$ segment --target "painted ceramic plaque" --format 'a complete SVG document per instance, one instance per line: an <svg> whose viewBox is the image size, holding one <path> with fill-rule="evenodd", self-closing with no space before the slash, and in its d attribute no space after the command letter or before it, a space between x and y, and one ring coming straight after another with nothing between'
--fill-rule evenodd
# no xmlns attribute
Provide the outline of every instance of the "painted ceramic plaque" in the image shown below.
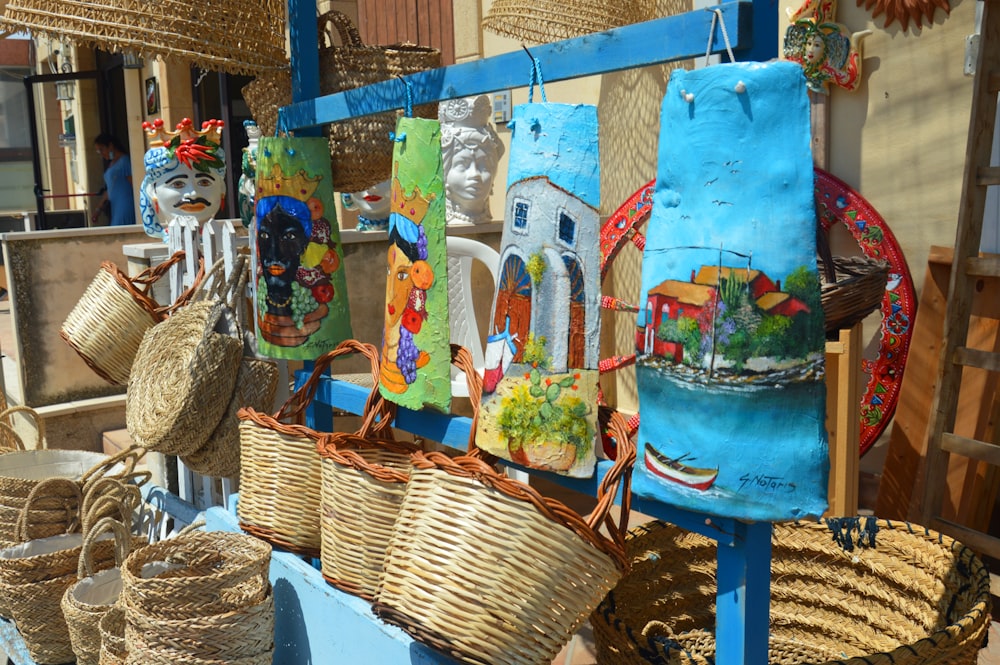
<svg viewBox="0 0 1000 665"><path fill-rule="evenodd" d="M328 145L323 138L261 137L258 146L254 236L256 261L255 278L255 300L258 352L263 356L281 359L312 360L352 336L342 250L331 182Z"/></svg>
<svg viewBox="0 0 1000 665"><path fill-rule="evenodd" d="M450 332L448 318L447 260L440 124L435 120L403 117L398 120L393 156L393 175L391 181L391 208L388 224L390 245L387 251L386 303L380 371L380 392L385 398L402 406L414 409L431 406L446 412L450 407Z"/></svg>
<svg viewBox="0 0 1000 665"><path fill-rule="evenodd" d="M816 238L808 95L801 67L791 62L727 64L672 74L662 106L658 172L642 267L642 308L637 321L637 379L641 419L637 443L639 454L632 488L636 494L692 510L733 518L776 521L820 515L827 504L828 454L825 425L824 326L816 261Z"/></svg>
<svg viewBox="0 0 1000 665"><path fill-rule="evenodd" d="M578 477L591 477L596 462L597 392L600 325L599 240L599 206L600 180L596 107L585 105L531 103L515 107L502 241L500 276L492 321L493 333L488 337L483 395L477 431L477 445L487 451L525 466Z"/></svg>

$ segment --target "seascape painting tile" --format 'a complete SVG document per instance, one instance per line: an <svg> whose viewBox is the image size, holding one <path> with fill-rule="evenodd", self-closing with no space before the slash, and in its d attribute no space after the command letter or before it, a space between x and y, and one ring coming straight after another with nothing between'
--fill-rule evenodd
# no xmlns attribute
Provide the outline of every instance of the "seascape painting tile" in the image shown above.
<svg viewBox="0 0 1000 665"><path fill-rule="evenodd" d="M632 487L636 494L695 511L740 519L780 521L819 515L826 509L829 460L825 425L824 324L817 268L809 105L802 69L793 62L727 64L672 74L662 105L658 173L642 266L641 304L636 333L639 404L638 459Z"/></svg>

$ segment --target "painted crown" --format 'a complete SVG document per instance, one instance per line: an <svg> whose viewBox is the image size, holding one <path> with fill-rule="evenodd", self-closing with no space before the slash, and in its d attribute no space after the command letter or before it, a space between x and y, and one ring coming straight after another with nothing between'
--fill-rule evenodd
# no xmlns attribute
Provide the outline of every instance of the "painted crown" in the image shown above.
<svg viewBox="0 0 1000 665"><path fill-rule="evenodd" d="M399 214L418 224L421 223L426 214L431 202L435 199L435 194L431 193L427 198L423 196L419 187L415 186L411 195L407 197L404 193L398 179L395 176L392 180L391 197L392 204L391 211Z"/></svg>
<svg viewBox="0 0 1000 665"><path fill-rule="evenodd" d="M313 195L323 177L319 175L312 178L306 177L304 169L290 177L285 175L280 164L273 164L270 176L262 176L258 178L257 187L257 197L262 197L282 195L292 197L304 202L309 200Z"/></svg>
<svg viewBox="0 0 1000 665"><path fill-rule="evenodd" d="M214 119L203 122L201 131L195 130L192 122L189 118L185 118L176 125L176 131L166 130L163 119L157 119L151 123L143 122L142 126L147 136L150 148L168 145L176 138L181 142L188 140L196 140L203 137L205 143L217 148L222 142L221 134L225 125L224 121Z"/></svg>

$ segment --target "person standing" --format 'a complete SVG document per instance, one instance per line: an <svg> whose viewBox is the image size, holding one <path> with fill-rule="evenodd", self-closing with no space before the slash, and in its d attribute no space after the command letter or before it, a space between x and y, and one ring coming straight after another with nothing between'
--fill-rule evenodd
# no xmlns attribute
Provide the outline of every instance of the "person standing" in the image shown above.
<svg viewBox="0 0 1000 665"><path fill-rule="evenodd" d="M103 177L106 185L102 191L102 197L91 218L92 224L96 222L99 212L107 201L110 205L110 224L114 226L135 224L134 199L130 161L126 149L116 137L106 133L101 133L94 140L95 149L105 162L106 166Z"/></svg>

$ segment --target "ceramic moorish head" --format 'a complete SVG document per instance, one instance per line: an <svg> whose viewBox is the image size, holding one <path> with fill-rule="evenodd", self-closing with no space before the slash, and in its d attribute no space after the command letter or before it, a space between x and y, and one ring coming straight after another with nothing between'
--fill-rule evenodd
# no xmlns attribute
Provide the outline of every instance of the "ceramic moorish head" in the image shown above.
<svg viewBox="0 0 1000 665"><path fill-rule="evenodd" d="M342 193L341 199L345 209L358 212L358 221L357 230L362 231L387 230L391 208L391 180L385 180L359 192L347 193Z"/></svg>
<svg viewBox="0 0 1000 665"><path fill-rule="evenodd" d="M193 217L201 223L211 220L222 206L225 194L225 157L221 139L224 122L220 120L203 121L201 130L195 130L191 119L185 118L176 127L176 131L165 130L163 119L142 123L150 144L144 159L145 175L140 190L140 210L145 231L150 236L165 239L169 222L178 217Z"/></svg>
<svg viewBox="0 0 1000 665"><path fill-rule="evenodd" d="M499 161L504 153L504 146L490 122L491 105L487 94L470 97L448 100L439 104L439 119L441 126L443 169L445 178L446 208L447 223L481 223L493 221L488 204Z"/></svg>
<svg viewBox="0 0 1000 665"><path fill-rule="evenodd" d="M803 68L808 88L813 91L828 94L831 83L849 91L855 90L860 83L861 71L860 45L862 41L872 31L861 31L853 34L848 31L847 27L834 21L836 10L835 0L807 0L801 7L790 15L791 25L787 28L783 45L783 55L785 59L799 63Z"/></svg>

